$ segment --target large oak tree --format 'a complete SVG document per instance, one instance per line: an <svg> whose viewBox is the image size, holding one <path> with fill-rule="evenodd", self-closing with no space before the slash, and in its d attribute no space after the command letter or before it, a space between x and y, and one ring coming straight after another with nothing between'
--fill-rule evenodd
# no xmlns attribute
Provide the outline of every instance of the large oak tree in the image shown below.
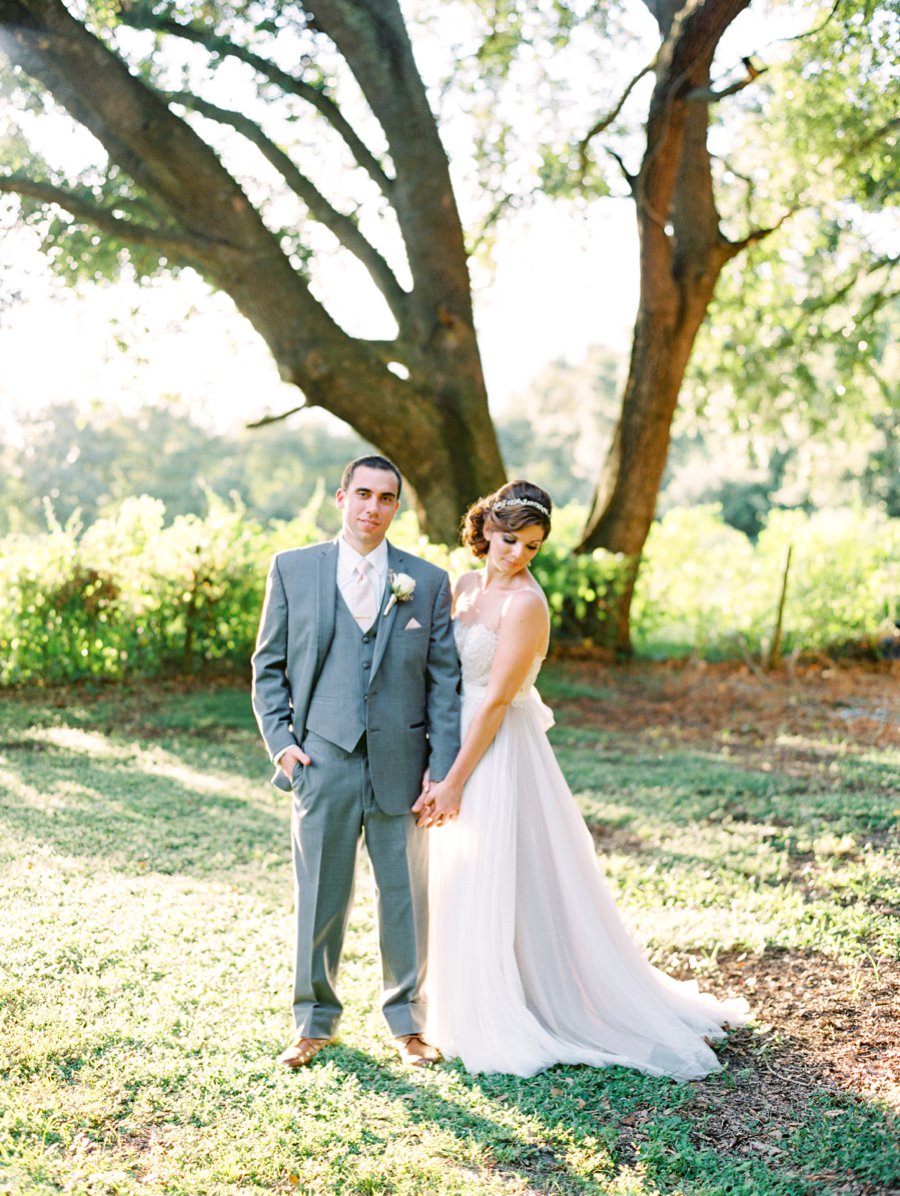
<svg viewBox="0 0 900 1196"><path fill-rule="evenodd" d="M496 96L482 134L485 184L494 188L498 214L540 190L583 205L598 219L597 196L630 196L639 234L640 295L620 413L594 492L580 547L623 554L625 589L610 600L612 643L629 652L629 610L641 553L654 517L677 409L684 402L689 363L713 311L722 331L692 379L697 396L722 387L722 370L710 359L728 360L728 402L745 418L773 400L775 419L790 405L793 436L813 424L814 413L852 404L837 377L823 377L823 332L838 323L829 346L841 369L848 365L853 343L869 389L883 386L884 311L897 297L891 278L897 257L861 232L857 212L884 208L896 184L896 6L889 0L841 0L792 15L801 32L779 37L778 4L769 5L744 32L740 50L719 51L751 0L641 0L632 4L474 0L486 26L478 62ZM520 86L524 74L543 98L543 156L531 172L514 169L527 155L503 101ZM607 46L640 39L636 14L642 7L655 25L653 60L616 94L608 86L620 62L603 57ZM607 92L610 107L588 127L582 115L591 95ZM768 364L770 379L762 383L761 359ZM835 283L821 286L827 272Z"/></svg>
<svg viewBox="0 0 900 1196"><path fill-rule="evenodd" d="M300 389L303 402L329 410L394 459L414 486L425 526L433 537L452 542L464 505L503 480L502 464L489 414L474 327L466 250L447 162L397 0L309 0L301 4L171 4L126 0L120 5L90 4L83 20L59 0L0 0L0 50L12 65L12 101L46 109L48 95L96 138L107 155L102 169L69 179L22 146L17 166L0 176L0 190L24 197L27 212L53 216L46 238L63 254L92 269L109 269L110 253L141 271L190 266L227 294L265 340L284 380ZM316 291L315 257L328 240L363 266L393 321L394 335L376 340L350 335ZM166 44L183 48L178 72ZM343 195L328 193L336 175ZM258 169L243 175L249 157Z"/></svg>

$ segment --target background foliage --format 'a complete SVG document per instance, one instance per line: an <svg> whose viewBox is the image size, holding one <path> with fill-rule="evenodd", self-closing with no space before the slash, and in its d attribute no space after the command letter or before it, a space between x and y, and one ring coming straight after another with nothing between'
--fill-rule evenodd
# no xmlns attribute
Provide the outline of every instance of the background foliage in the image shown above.
<svg viewBox="0 0 900 1196"><path fill-rule="evenodd" d="M270 553L333 535L334 510L319 490L296 518L261 523L237 501L226 502L209 493L207 515L179 514L167 524L164 503L155 497L128 498L86 528L75 513L62 525L48 507L48 529L41 535L10 534L0 542L0 684L11 685L158 675L220 665L245 669L253 646ZM652 657L698 653L711 658L763 651L773 630L787 545L793 545L784 650L837 652L850 643L871 646L879 623L895 611L900 582L900 521L872 512L773 512L756 542L723 522L718 506L671 510L653 529L635 599L635 639L639 652ZM584 511L574 504L557 511L553 538L535 561L534 573L548 595L557 643L605 643L605 602L619 570L619 558L602 550L574 557L571 551ZM430 544L420 533L412 511L395 521L393 539L444 566L455 576L473 563L466 550Z"/></svg>
<svg viewBox="0 0 900 1196"><path fill-rule="evenodd" d="M0 443L0 534L44 532L46 498L63 524L76 512L87 526L132 495L150 495L163 501L168 518L206 511L208 493L238 496L246 511L262 522L290 519L322 489L332 492L344 463L370 447L344 424L304 414L285 425L212 429L187 412L181 402L171 399L122 411L99 402L89 407L60 401L12 421ZM724 520L755 539L772 508L813 510L861 504L900 517L900 451L896 413L888 406L860 411L848 398L843 419L823 422L809 435L783 410L764 420L737 402L745 393L718 394L696 389L677 419L659 502L660 514L676 506L720 503ZM596 468L615 427L624 357L596 344L579 360L558 359L547 366L494 417L509 476L525 476L548 489L558 506L589 500ZM324 505L319 517L327 531L338 528L337 514Z"/></svg>

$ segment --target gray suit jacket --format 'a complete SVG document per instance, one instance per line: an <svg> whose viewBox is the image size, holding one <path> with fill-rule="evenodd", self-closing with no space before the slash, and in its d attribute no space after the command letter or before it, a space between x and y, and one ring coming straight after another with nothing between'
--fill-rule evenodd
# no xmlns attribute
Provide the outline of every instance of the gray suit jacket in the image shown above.
<svg viewBox="0 0 900 1196"><path fill-rule="evenodd" d="M368 692L366 735L371 778L376 801L387 814L406 813L418 795L425 766L435 780L444 778L459 749L459 665L450 620L451 598L448 576L442 569L388 545L388 570L409 574L417 584L410 600L394 603L388 615L379 613L375 629L377 635ZM256 649L253 655L253 709L271 758L293 743L302 745L310 699L333 635L337 593L338 545L334 542L278 553L271 562ZM281 789L290 790L288 778L278 767L271 781ZM386 585L382 611L391 595ZM407 628L413 619L420 627Z"/></svg>

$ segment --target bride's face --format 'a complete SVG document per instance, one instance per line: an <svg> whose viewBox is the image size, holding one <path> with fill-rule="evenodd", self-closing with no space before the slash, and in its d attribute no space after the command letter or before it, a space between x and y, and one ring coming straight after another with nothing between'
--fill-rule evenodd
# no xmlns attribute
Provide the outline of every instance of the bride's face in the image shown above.
<svg viewBox="0 0 900 1196"><path fill-rule="evenodd" d="M544 531L540 525L531 525L517 531L508 531L497 525L485 524L484 534L489 546L486 561L490 565L498 572L510 577L525 570L534 558L544 540Z"/></svg>

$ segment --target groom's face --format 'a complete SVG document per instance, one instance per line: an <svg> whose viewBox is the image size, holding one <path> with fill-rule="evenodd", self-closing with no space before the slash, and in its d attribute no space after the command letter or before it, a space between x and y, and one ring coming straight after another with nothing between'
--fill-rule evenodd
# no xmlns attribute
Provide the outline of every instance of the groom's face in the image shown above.
<svg viewBox="0 0 900 1196"><path fill-rule="evenodd" d="M360 554L366 555L382 542L399 506L397 477L392 472L359 465L352 476L346 490L338 489L336 497L337 508L342 511L343 536Z"/></svg>

